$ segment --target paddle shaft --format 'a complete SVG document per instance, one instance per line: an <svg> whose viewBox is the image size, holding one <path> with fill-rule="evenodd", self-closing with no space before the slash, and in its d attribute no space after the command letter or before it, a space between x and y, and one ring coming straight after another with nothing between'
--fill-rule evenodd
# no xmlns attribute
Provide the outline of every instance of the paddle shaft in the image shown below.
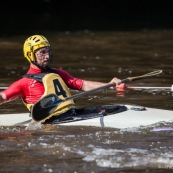
<svg viewBox="0 0 173 173"><path fill-rule="evenodd" d="M83 96L87 95L94 92L104 89L112 87L116 85L115 83L110 83L108 84L94 89L84 92L68 97L67 97L63 100L61 102L67 101L73 99ZM157 71L156 71L149 73L145 74L145 75L133 77L129 77L125 79L122 79L120 84L122 83L126 83L132 81L137 80L151 76L159 74L163 71L159 70Z"/></svg>
<svg viewBox="0 0 173 173"><path fill-rule="evenodd" d="M62 99L63 102L66 101L77 98L83 96L87 95L94 92L105 89L111 87L115 86L117 84L113 83L108 83L110 84L107 84L97 88L84 92L78 94L68 97L66 97L63 101ZM127 79L125 79L121 80L121 83L126 83L130 81L128 77Z"/></svg>
<svg viewBox="0 0 173 173"><path fill-rule="evenodd" d="M77 94L69 97L67 97L63 100L61 101L65 101L77 98L91 93L104 89L117 85L115 83L111 83L106 85L105 85L91 90Z"/></svg>

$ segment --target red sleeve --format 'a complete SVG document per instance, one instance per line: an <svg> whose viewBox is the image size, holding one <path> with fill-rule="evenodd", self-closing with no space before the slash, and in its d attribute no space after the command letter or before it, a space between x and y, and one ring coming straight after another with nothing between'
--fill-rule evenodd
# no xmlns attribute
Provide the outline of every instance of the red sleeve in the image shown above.
<svg viewBox="0 0 173 173"><path fill-rule="evenodd" d="M15 82L9 86L6 90L2 91L6 96L6 100L9 101L16 99L18 97L22 97L22 89L21 82L20 81L22 80L19 80Z"/></svg>
<svg viewBox="0 0 173 173"><path fill-rule="evenodd" d="M56 72L57 70L57 72L61 77L70 89L81 90L82 89L83 81L82 79L76 78L71 75L65 71L63 70L58 69L54 69Z"/></svg>
<svg viewBox="0 0 173 173"><path fill-rule="evenodd" d="M38 82L33 79L25 78L23 78L19 80L10 85L6 90L2 91L6 96L7 101L10 101L16 99L17 97L21 97L26 103L33 104L38 101L43 94L44 92L44 87L42 83Z"/></svg>

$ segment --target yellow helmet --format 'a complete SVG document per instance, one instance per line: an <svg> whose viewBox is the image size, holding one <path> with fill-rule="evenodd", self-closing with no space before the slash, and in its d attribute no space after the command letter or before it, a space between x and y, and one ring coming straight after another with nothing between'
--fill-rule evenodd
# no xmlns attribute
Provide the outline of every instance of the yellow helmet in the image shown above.
<svg viewBox="0 0 173 173"><path fill-rule="evenodd" d="M41 35L32 35L34 36L30 36L29 39L28 37L24 43L23 49L24 55L25 58L30 62L34 62L35 60L34 55L34 51L43 47L50 47L49 41L43 36ZM32 53L31 54L31 57L28 56L28 52Z"/></svg>

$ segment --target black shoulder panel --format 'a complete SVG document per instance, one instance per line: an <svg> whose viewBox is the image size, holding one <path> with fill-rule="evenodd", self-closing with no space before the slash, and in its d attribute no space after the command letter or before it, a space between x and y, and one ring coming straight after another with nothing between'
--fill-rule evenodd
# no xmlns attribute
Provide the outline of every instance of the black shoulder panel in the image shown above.
<svg viewBox="0 0 173 173"><path fill-rule="evenodd" d="M57 75L57 73L54 69L48 68L47 71L48 72L36 74L26 74L21 77L23 77L35 79L37 81L42 83L42 78L47 74L52 73L56 73Z"/></svg>

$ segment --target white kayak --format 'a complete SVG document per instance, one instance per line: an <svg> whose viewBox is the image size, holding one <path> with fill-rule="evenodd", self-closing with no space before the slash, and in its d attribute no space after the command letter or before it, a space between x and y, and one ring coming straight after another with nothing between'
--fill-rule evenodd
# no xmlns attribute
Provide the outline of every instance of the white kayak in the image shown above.
<svg viewBox="0 0 173 173"><path fill-rule="evenodd" d="M173 122L173 111L169 110L158 109L152 108L133 105L121 105L126 107L128 109L127 110L119 112L104 116L93 117L88 119L82 120L73 121L62 123L57 124L57 125L70 126L89 126L102 127L121 128L119 129L126 128L137 127L150 125L155 124L161 122ZM19 113L17 114L1 114L0 117L0 126L26 126L30 123L32 118L29 115L29 113Z"/></svg>

